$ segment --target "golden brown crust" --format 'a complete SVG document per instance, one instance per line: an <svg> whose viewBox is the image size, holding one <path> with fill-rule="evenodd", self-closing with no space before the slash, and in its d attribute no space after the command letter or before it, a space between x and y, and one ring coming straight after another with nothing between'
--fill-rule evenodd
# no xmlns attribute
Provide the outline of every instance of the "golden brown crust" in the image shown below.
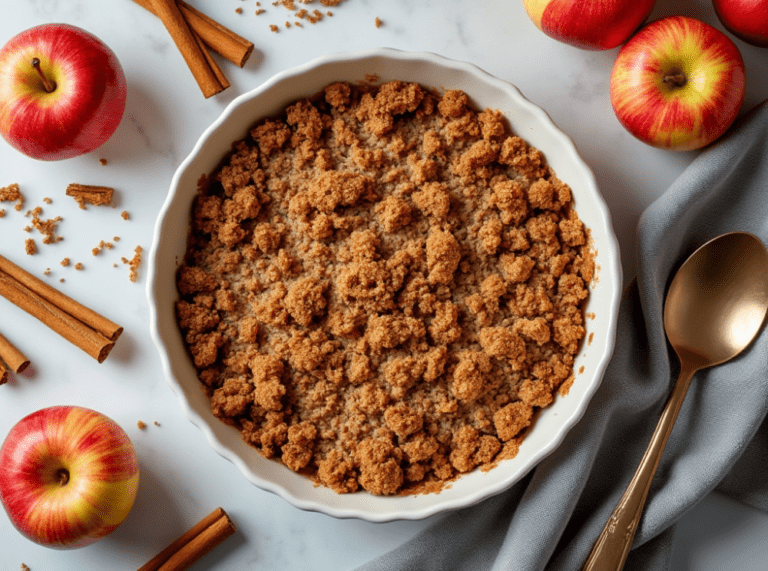
<svg viewBox="0 0 768 571"><path fill-rule="evenodd" d="M217 171L202 180L194 203L187 253L178 275L177 319L216 416L240 429L244 439L262 453L342 494L361 490L384 495L436 490L458 475L514 456L537 407L546 406L573 381L573 360L585 334L582 307L595 265L587 246L588 235L572 206L571 191L547 166L542 154L508 131L498 110L472 111L467 95L455 89L440 96L418 85L395 81L377 87L332 83L317 97L291 104L282 116L259 122Z"/></svg>

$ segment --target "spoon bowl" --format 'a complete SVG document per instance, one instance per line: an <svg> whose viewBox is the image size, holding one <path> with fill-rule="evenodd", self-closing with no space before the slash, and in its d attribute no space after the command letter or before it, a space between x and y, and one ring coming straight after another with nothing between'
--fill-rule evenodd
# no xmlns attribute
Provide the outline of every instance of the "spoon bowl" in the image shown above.
<svg viewBox="0 0 768 571"><path fill-rule="evenodd" d="M681 365L679 377L665 406L641 462L584 564L581 571L619 571L623 566L632 544L654 475L693 375L699 369L720 364L731 359L748 347L759 331L768 311L768 250L757 237L742 231L722 235L707 242L693 253L678 270L670 285L664 309L664 324L668 339L680 359Z"/></svg>
<svg viewBox="0 0 768 571"><path fill-rule="evenodd" d="M720 364L734 357L747 347L758 331L765 317L768 306L768 252L759 239L749 233L735 232L715 238L698 249L681 265L670 286L664 310L664 324L668 339L680 358L704 367Z"/></svg>

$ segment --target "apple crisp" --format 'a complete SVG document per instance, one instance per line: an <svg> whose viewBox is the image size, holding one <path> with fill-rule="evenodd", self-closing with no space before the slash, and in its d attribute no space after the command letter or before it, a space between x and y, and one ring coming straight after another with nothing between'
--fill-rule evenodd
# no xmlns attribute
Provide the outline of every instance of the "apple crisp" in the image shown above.
<svg viewBox="0 0 768 571"><path fill-rule="evenodd" d="M558 389L574 381L573 360L585 335L583 308L595 267L587 232L573 207L571 190L548 166L542 153L510 132L500 111L471 109L467 95L455 89L439 94L412 83L394 81L378 87L335 83L315 97L294 102L280 116L260 121L211 175L202 177L193 205L186 254L178 272L177 320L215 417L238 428L244 440L262 454L342 494L362 489L382 495L433 491L464 473L514 456L537 408L549 406Z"/></svg>

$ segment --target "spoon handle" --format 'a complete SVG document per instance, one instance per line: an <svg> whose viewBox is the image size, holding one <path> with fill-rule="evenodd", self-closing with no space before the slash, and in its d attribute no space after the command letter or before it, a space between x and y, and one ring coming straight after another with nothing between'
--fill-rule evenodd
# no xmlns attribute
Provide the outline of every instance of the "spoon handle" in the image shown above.
<svg viewBox="0 0 768 571"><path fill-rule="evenodd" d="M698 368L682 360L680 374L673 390L663 410L645 453L635 473L597 540L581 571L618 571L622 569L632 544L654 475L694 373Z"/></svg>

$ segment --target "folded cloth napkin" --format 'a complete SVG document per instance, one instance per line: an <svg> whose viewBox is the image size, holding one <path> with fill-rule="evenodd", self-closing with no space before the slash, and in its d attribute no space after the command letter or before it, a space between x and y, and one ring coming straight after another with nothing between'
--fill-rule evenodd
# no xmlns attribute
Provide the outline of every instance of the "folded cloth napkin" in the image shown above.
<svg viewBox="0 0 768 571"><path fill-rule="evenodd" d="M699 245L720 234L738 230L752 232L768 245L768 101L749 113L727 136L700 154L676 182L642 214L638 228L638 275L623 294L615 351L600 387L580 422L573 428L559 448L512 488L475 506L450 513L400 547L360 567L361 571L429 570L516 571L550 570L569 571L579 570L640 461L679 370L679 361L666 340L662 319L665 294L676 269ZM728 363L696 373L657 472L625 570L652 571L669 569L674 522L715 488L768 512L768 420L768 332L765 327L747 351Z"/></svg>

